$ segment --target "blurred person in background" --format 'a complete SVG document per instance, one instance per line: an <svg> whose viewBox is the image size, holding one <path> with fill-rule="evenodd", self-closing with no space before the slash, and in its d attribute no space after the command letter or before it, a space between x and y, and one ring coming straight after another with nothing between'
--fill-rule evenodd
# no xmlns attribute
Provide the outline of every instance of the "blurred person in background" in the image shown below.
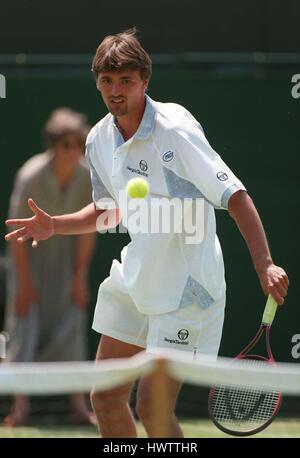
<svg viewBox="0 0 300 458"><path fill-rule="evenodd" d="M95 244L95 233L72 236L61 236L47 241L34 250L29 242L21 244L16 241L11 244L8 256L7 306L6 310L5 327L10 336L7 357L7 362L66 361L86 360L86 317L89 300L89 290L87 274ZM9 217L14 218L32 217L27 201L32 196L47 211L51 213L63 214L76 211L91 202L91 187L88 169L83 158L85 140L89 129L84 115L66 108L60 108L53 112L45 125L44 134L48 150L27 160L17 173L13 190L10 200ZM4 420L4 425L15 426L26 424L30 411L30 404L27 396L19 395L14 398L10 414ZM86 423L93 422L93 417L86 403L84 395L79 393L70 396L73 423Z"/></svg>

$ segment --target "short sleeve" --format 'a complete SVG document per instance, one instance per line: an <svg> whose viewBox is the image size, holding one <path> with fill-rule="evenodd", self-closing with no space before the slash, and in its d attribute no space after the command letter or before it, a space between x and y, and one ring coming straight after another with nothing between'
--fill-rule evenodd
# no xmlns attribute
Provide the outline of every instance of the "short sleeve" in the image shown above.
<svg viewBox="0 0 300 458"><path fill-rule="evenodd" d="M166 164L169 167L182 178L190 182L198 189L205 199L211 203L214 207L227 210L230 197L238 190L246 190L243 184L234 174L221 158L212 148L208 142L202 130L194 124L188 125L176 130L173 136L174 159Z"/></svg>
<svg viewBox="0 0 300 458"><path fill-rule="evenodd" d="M96 207L100 209L108 207L103 207L102 203L105 202L113 201L114 199L106 188L103 183L92 162L90 155L90 151L91 145L87 143L86 148L86 152L85 157L90 171L90 175L92 187L92 197Z"/></svg>

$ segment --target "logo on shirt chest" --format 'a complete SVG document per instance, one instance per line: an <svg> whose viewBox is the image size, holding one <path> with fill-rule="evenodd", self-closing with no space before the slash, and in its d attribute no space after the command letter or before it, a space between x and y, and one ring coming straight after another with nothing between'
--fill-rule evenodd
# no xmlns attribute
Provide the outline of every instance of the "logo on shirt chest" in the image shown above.
<svg viewBox="0 0 300 458"><path fill-rule="evenodd" d="M189 335L189 331L186 329L182 329L178 331L178 338L182 341L186 340L187 339Z"/></svg>
<svg viewBox="0 0 300 458"><path fill-rule="evenodd" d="M166 152L163 155L163 161L165 162L169 162L174 158L174 154L173 151L170 150Z"/></svg>
<svg viewBox="0 0 300 458"><path fill-rule="evenodd" d="M141 160L139 164L140 169L144 172L146 172L148 169L148 165L146 161L145 160Z"/></svg>
<svg viewBox="0 0 300 458"><path fill-rule="evenodd" d="M148 177L149 175L149 174L145 172L148 170L148 165L146 161L144 160L140 160L139 165L139 170L138 168L134 168L130 166L127 166L127 170L132 171L130 172L136 173L143 176Z"/></svg>

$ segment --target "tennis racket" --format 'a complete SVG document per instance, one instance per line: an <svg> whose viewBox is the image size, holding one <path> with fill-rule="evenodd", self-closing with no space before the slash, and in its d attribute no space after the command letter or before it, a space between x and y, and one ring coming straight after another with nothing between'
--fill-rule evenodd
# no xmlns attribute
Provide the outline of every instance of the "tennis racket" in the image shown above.
<svg viewBox="0 0 300 458"><path fill-rule="evenodd" d="M264 429L272 422L280 407L282 396L281 392L240 385L232 386L217 385L211 388L208 401L208 408L210 417L214 424L221 430L226 433L237 436L247 436L255 434ZM265 308L260 328L255 336L250 342L237 356L234 360L246 360L249 365L256 367L263 364L274 364L275 362L271 349L269 335L270 337L270 328L276 313L277 305L273 298L269 295ZM252 353L253 348L265 337L265 346L267 357L258 355Z"/></svg>

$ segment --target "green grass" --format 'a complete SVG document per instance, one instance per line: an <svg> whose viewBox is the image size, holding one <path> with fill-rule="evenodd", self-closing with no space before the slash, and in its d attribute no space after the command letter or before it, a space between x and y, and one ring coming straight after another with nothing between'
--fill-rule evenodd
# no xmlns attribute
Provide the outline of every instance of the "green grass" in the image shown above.
<svg viewBox="0 0 300 458"><path fill-rule="evenodd" d="M41 426L20 427L14 428L0 427L0 438L88 438L99 437L98 433L96 428L87 426L76 427L63 425L59 426L48 426L45 425ZM266 430L252 437L271 438L300 438L300 419L277 419ZM219 431L209 420L185 420L180 422L186 438L218 438L231 437ZM139 437L147 437L142 426L138 423L138 429Z"/></svg>

